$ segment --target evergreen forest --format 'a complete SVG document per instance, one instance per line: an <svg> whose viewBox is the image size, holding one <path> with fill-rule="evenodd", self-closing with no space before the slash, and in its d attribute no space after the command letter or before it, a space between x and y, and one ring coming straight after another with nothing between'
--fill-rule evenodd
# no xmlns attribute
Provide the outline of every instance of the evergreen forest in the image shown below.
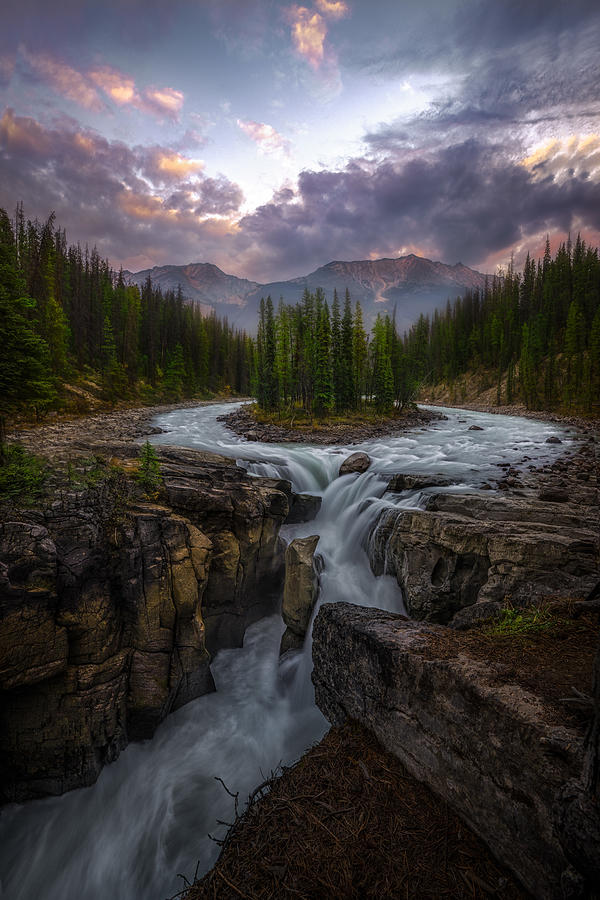
<svg viewBox="0 0 600 900"><path fill-rule="evenodd" d="M600 414L600 262L597 248L592 249L578 236L574 247L570 240L561 245L553 259L548 241L543 259L535 261L528 256L522 274L509 267L508 271L489 280L484 289L465 293L431 316L422 315L408 332L400 336L392 314L377 315L370 337L365 330L360 303L353 307L347 291L342 306L336 292L330 309L322 291L305 291L302 301L295 305L279 303L276 313L271 298L261 302L253 372L253 391L262 410L293 413L298 407L318 416L361 410L387 414L399 411L431 386L460 384L461 375L477 373L481 387L494 386L495 404L524 403L528 409L555 409L586 414Z"/></svg>
<svg viewBox="0 0 600 900"><path fill-rule="evenodd" d="M598 251L579 239L563 243L553 258L548 241L543 259L535 261L528 256L522 274L510 269L488 281L484 289L465 293L431 316L421 316L406 334L399 334L393 313L378 314L369 334L360 303L353 304L347 289L342 302L335 291L330 307L322 290L306 291L298 304L274 303L270 297L261 300L256 339L236 330L215 315L205 316L198 305L186 302L180 290L163 292L148 278L141 289L129 283L93 250L67 244L65 232L56 226L53 214L43 223L26 220L20 205L13 220L0 209L0 338L3 364L0 368L0 430L10 415L22 412L38 414L64 405L69 390L77 397L78 386L94 383L107 403L176 401L186 397L254 394L262 410L282 416L303 412L318 418L350 413L397 414L434 385L459 385L466 373L474 373L493 389L496 404L522 402L529 408L596 414L600 412L600 263Z"/></svg>
<svg viewBox="0 0 600 900"><path fill-rule="evenodd" d="M144 402L174 401L191 396L213 395L218 392L248 394L253 346L251 339L214 315L204 317L198 305L186 303L181 293L163 292L148 279L142 288L125 283L122 272L114 272L95 250L67 244L65 232L55 226L54 214L45 223L26 221L20 205L13 221L4 210L0 210L0 342L2 357L0 372L0 422L3 429L6 418L18 412L39 414L50 408L60 408L80 396L87 385L99 387L102 399L111 404L117 401Z"/></svg>

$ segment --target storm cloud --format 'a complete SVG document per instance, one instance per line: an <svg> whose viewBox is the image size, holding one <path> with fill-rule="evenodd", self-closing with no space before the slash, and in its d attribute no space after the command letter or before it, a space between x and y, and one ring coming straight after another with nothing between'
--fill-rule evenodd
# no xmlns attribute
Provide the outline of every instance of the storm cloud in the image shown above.
<svg viewBox="0 0 600 900"><path fill-rule="evenodd" d="M600 237L600 8L596 2L489 0L423 0L417 5L324 0L231 0L198 4L108 0L103 6L66 0L49 14L30 0L6 10L0 42L0 88L6 99L0 107L0 204L10 211L22 200L28 215L44 218L54 209L70 239L94 244L116 264L137 265L210 261L233 273L265 282L305 273L333 259L370 258L411 252L488 269L511 253L535 252L547 232L554 242L579 229L593 243ZM328 123L335 119L353 126L352 139L324 161L325 148L338 146ZM335 90L311 94L311 84L329 79ZM260 180L269 185L252 204L247 199ZM361 101L362 133L354 124L356 102ZM385 96L385 101L370 108L369 98Z"/></svg>

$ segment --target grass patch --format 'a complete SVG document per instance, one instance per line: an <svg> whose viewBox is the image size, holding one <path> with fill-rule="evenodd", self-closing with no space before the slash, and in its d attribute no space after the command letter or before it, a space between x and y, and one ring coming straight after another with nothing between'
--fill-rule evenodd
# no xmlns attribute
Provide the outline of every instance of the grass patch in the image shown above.
<svg viewBox="0 0 600 900"><path fill-rule="evenodd" d="M0 501L8 501L26 506L31 505L42 493L47 472L45 462L38 457L29 453L20 444L6 444L4 448L2 458L0 462Z"/></svg>
<svg viewBox="0 0 600 900"><path fill-rule="evenodd" d="M503 609L498 618L484 629L484 633L493 637L506 637L527 636L548 631L562 624L562 620L552 613L546 605L523 608L509 606Z"/></svg>
<svg viewBox="0 0 600 900"><path fill-rule="evenodd" d="M249 409L257 423L265 425L278 425L290 428L297 427L307 427L316 428L334 425L359 425L365 423L373 424L394 421L402 421L410 407L405 407L403 411L397 410L386 414L379 412L372 408L340 413L331 412L323 416L319 416L310 413L302 407L298 406L291 409L276 411L265 411L256 404L252 404Z"/></svg>

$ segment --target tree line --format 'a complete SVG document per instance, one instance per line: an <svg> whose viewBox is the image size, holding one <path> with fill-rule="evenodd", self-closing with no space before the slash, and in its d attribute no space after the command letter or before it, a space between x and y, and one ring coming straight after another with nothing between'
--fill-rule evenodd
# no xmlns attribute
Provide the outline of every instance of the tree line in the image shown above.
<svg viewBox="0 0 600 900"><path fill-rule="evenodd" d="M370 409L378 413L386 413L403 406L414 398L418 385L413 362L397 332L393 316L378 314L370 337L365 329L360 302L353 305L347 289L342 306L335 290L330 308L322 290L318 288L312 293L306 289L300 302L294 305L280 301L276 312L270 296L261 300L252 372L252 388L260 407L265 410L292 413L298 407L311 415L321 416Z"/></svg>
<svg viewBox="0 0 600 900"><path fill-rule="evenodd" d="M403 340L404 350L415 361L417 378L435 384L454 384L467 372L486 371L496 384L497 404L521 401L530 409L562 409L577 412L600 413L600 262L597 248L591 248L578 236L574 246L570 239L562 243L552 258L548 239L543 258L535 261L528 254L522 274L514 271L512 263L503 276L494 278L481 290L469 291L430 317L422 315Z"/></svg>
<svg viewBox="0 0 600 900"><path fill-rule="evenodd" d="M522 402L531 409L560 409L578 412L600 412L600 262L597 248L591 248L578 236L576 242L564 241L552 258L548 239L543 258L535 261L528 254L522 274L515 271L512 262L507 272L487 280L484 289L468 291L429 316L421 315L407 334L399 335L393 314L378 314L370 335L365 331L360 303L352 304L347 289L342 306L335 290L330 308L321 289L313 293L306 289L301 301L295 305L279 302L276 312L271 297L261 301L257 339L254 349L251 384L261 409L291 412L298 407L318 416L368 409L387 414L411 402L426 385L456 385L466 373L474 373L496 387L496 404Z"/></svg>
<svg viewBox="0 0 600 900"><path fill-rule="evenodd" d="M20 205L13 220L0 208L0 336L2 359L0 370L0 419L28 407L41 411L56 403L62 384L78 377L98 376L105 399L175 400L207 392L229 391L240 394L249 394L253 340L215 315L203 316L198 305L186 303L180 290L163 292L148 278L141 288L127 283L95 250L67 244L64 230L56 227L53 214L43 223L26 220Z"/></svg>

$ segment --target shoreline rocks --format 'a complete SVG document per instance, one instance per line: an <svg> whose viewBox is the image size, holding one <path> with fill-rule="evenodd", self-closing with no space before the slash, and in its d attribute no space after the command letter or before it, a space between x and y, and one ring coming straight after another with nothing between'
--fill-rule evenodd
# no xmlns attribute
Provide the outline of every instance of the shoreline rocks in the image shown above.
<svg viewBox="0 0 600 900"><path fill-rule="evenodd" d="M342 463L339 468L338 476L342 476L347 474L362 473L368 470L371 464L371 460L367 453L361 452L356 452L347 457Z"/></svg>
<svg viewBox="0 0 600 900"><path fill-rule="evenodd" d="M384 509L375 524L368 543L369 560L374 574L394 574L403 592L409 613L414 619L455 624L461 628L482 617L484 609L493 610L508 601L520 605L538 597L550 597L566 593L575 598L584 598L600 575L600 464L593 444L584 443L571 458L563 458L528 475L509 468L498 485L503 493L431 493L424 509ZM406 490L436 485L435 477L399 475L391 479L387 490Z"/></svg>
<svg viewBox="0 0 600 900"><path fill-rule="evenodd" d="M234 432L247 440L271 443L307 443L321 445L348 444L357 443L373 438L406 431L413 428L427 426L430 422L444 418L443 414L421 409L417 407L404 411L401 417L372 419L366 419L362 421L305 423L288 427L280 424L259 422L255 417L249 403L232 412L218 418Z"/></svg>

